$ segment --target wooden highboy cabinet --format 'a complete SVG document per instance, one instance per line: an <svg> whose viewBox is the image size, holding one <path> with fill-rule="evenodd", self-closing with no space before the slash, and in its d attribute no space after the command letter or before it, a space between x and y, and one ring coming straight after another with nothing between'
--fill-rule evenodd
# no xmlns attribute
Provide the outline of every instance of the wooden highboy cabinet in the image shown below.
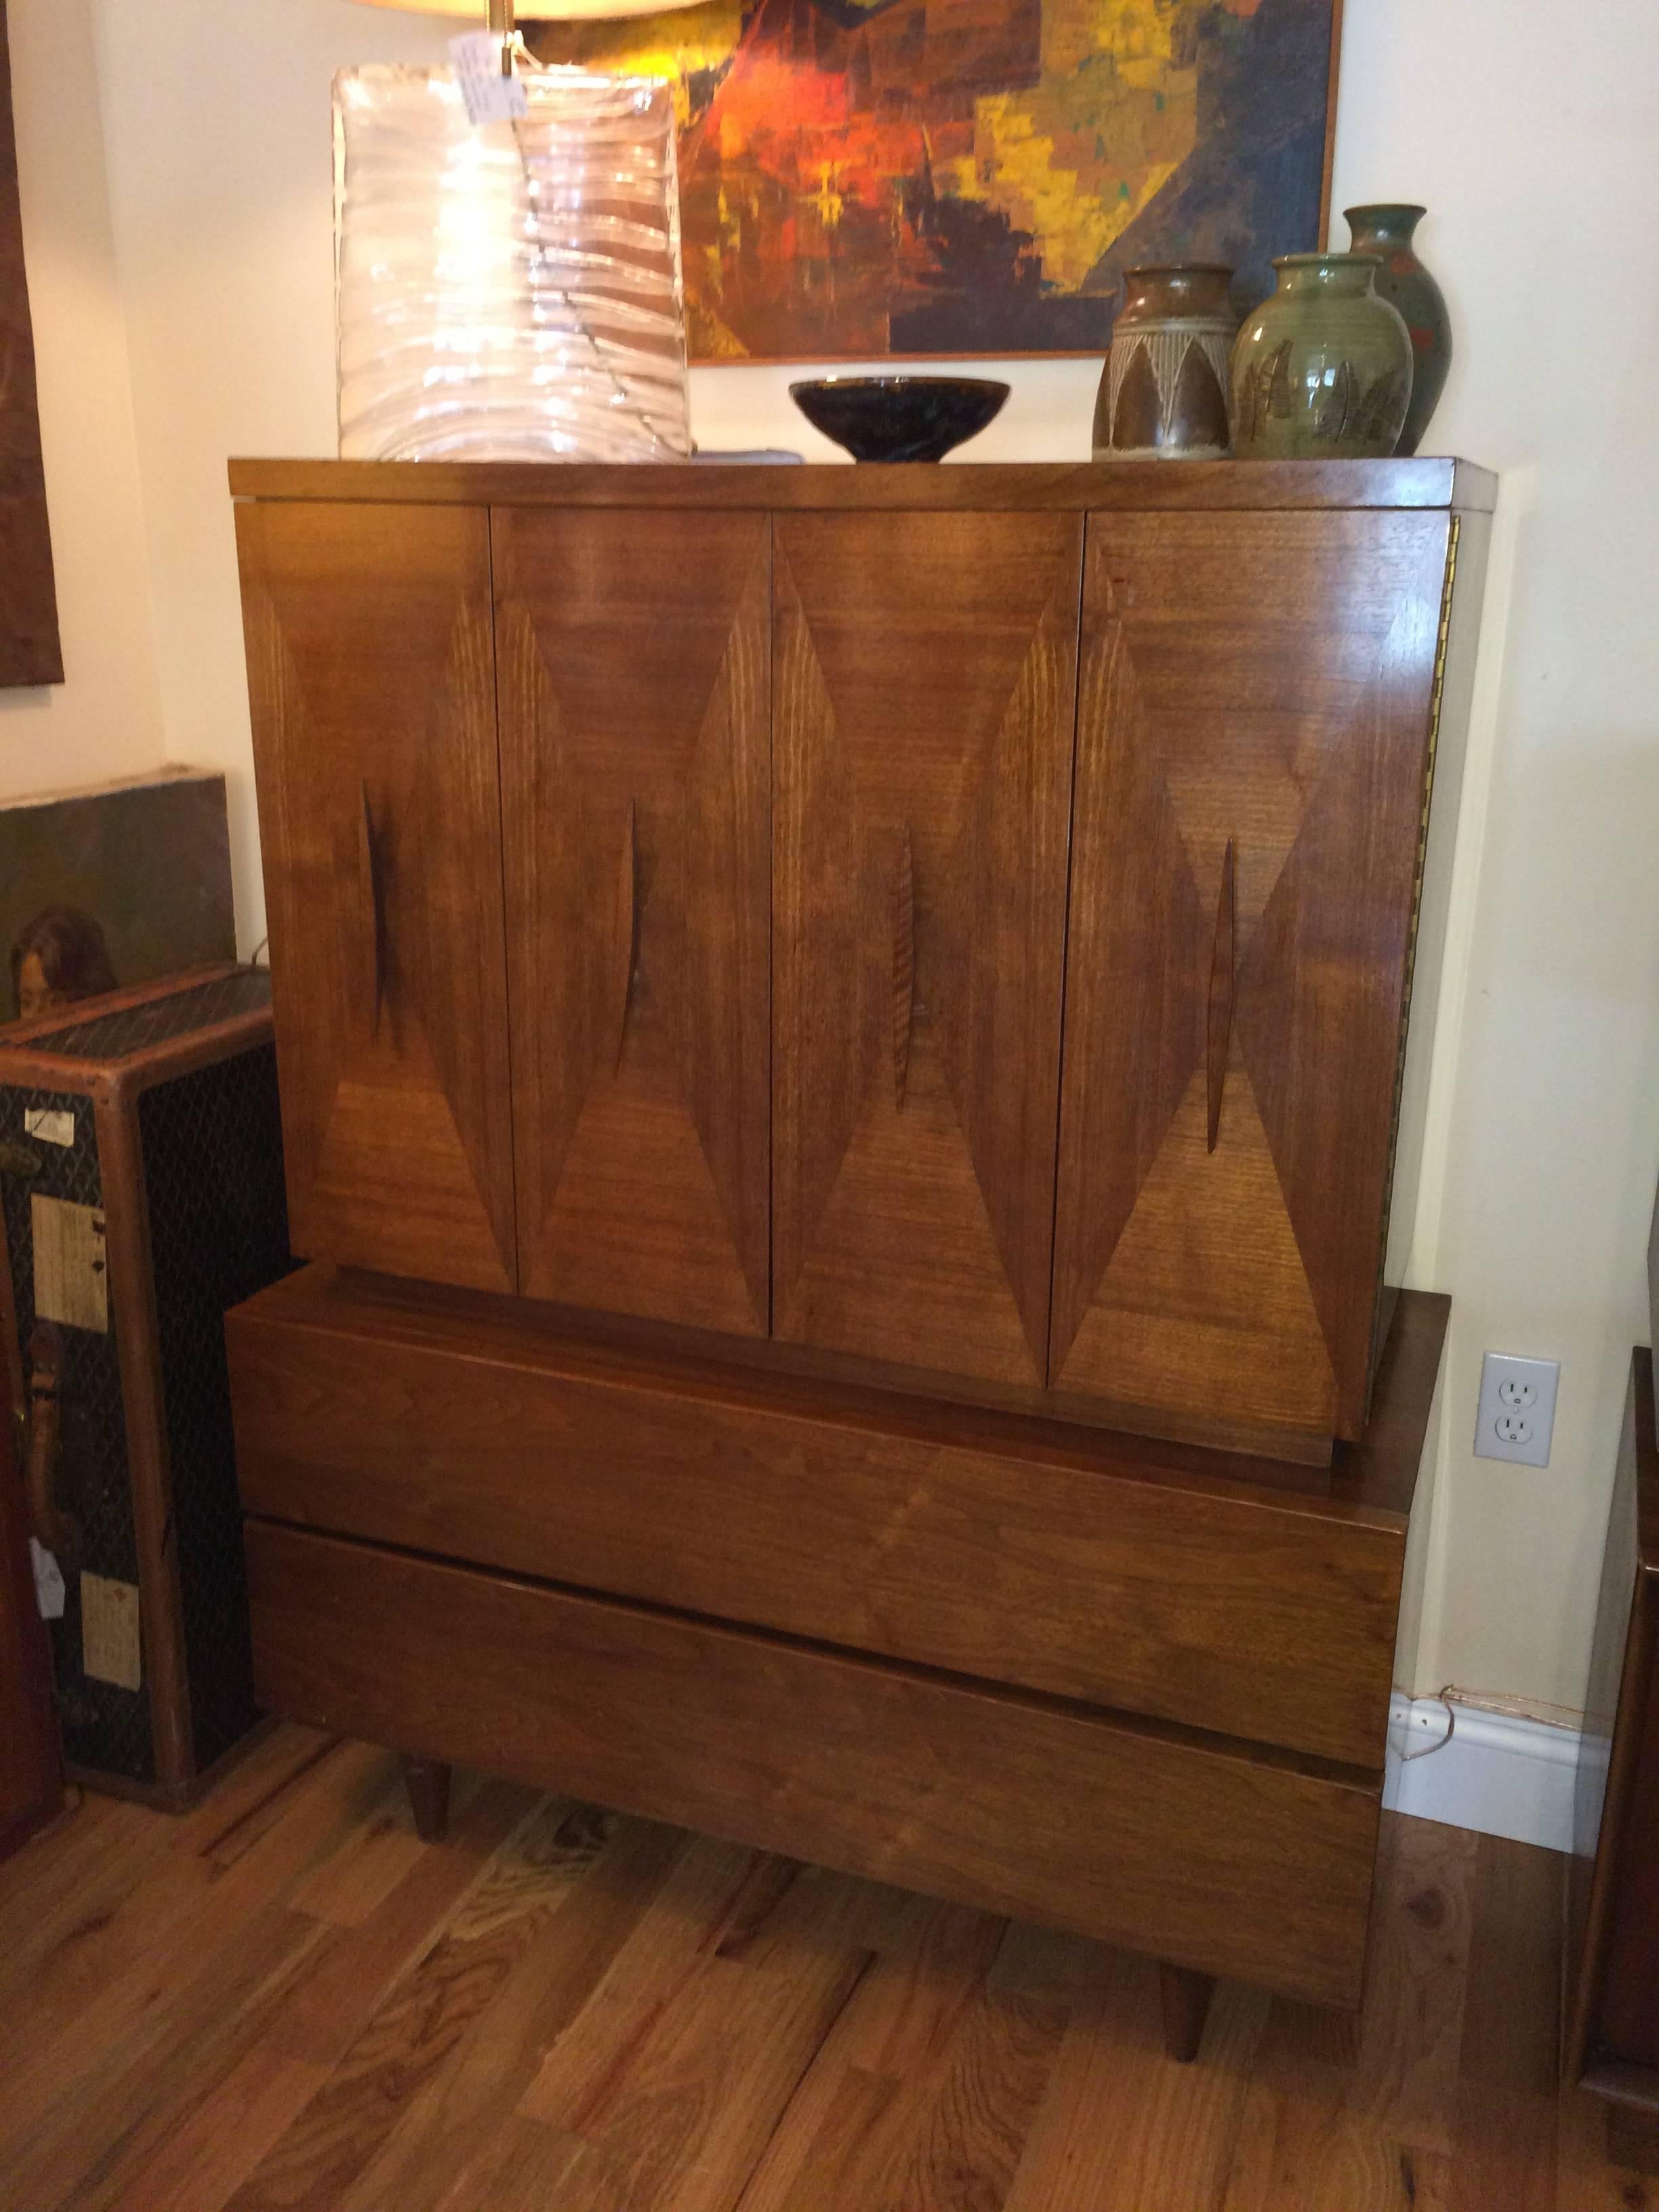
<svg viewBox="0 0 1659 2212"><path fill-rule="evenodd" d="M1339 2004L1358 2002L1412 1487L1437 1370L1444 1301L1401 1294L1492 481L1462 463L802 469L234 465L294 1244L317 1265L233 1316L230 1335L261 1689L275 1709L392 1742L433 1771L452 1757L1142 1948L1170 1962L1171 2034L1190 2045L1203 1977L1222 1971Z"/></svg>

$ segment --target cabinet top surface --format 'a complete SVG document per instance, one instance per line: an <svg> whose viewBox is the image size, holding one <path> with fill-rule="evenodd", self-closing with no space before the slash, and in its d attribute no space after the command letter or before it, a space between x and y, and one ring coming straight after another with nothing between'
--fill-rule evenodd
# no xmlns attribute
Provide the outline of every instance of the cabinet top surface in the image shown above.
<svg viewBox="0 0 1659 2212"><path fill-rule="evenodd" d="M664 508L989 511L1012 510L1204 512L1366 509L1492 509L1498 479L1471 463L1447 457L1294 462L1146 462L828 465L653 465L622 466L483 462L427 463L238 459L229 462L230 492L240 499Z"/></svg>

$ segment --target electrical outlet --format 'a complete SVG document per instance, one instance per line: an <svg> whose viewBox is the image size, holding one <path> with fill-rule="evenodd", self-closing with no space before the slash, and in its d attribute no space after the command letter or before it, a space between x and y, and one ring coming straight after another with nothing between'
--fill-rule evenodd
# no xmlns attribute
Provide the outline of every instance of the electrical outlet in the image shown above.
<svg viewBox="0 0 1659 2212"><path fill-rule="evenodd" d="M1540 1468L1549 1463L1560 1363L1487 1352L1484 1357L1474 1445L1475 1455Z"/></svg>

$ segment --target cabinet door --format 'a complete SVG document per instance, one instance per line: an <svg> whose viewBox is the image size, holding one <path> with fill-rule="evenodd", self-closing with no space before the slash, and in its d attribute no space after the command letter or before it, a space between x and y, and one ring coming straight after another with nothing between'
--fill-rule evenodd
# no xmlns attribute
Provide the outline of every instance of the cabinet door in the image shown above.
<svg viewBox="0 0 1659 2212"><path fill-rule="evenodd" d="M756 514L498 509L494 517L522 1288L538 1297L763 1336L768 1327L769 969L769 521Z"/></svg>
<svg viewBox="0 0 1659 2212"><path fill-rule="evenodd" d="M301 1255L471 1286L510 1291L516 1282L488 520L480 508L270 503L237 509L293 1242Z"/></svg>
<svg viewBox="0 0 1659 2212"><path fill-rule="evenodd" d="M775 1334L794 1341L996 1382L1041 1383L1047 1343L1081 525L1075 515L885 514L778 516L775 529L774 1191Z"/></svg>
<svg viewBox="0 0 1659 2212"><path fill-rule="evenodd" d="M1359 1432L1367 1401L1449 526L1444 513L1091 517L1085 573L1051 1381L1182 1433L1322 1438Z"/></svg>

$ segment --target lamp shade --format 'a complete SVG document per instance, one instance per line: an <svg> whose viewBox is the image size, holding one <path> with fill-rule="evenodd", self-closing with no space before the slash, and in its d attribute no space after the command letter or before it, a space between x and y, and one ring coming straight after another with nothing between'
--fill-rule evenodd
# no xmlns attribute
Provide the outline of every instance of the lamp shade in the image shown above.
<svg viewBox="0 0 1659 2212"><path fill-rule="evenodd" d="M518 0L514 13L520 21L608 19L655 13L698 4L698 0ZM483 25L488 15L487 0L360 0L361 4L396 8L404 12L444 17Z"/></svg>

